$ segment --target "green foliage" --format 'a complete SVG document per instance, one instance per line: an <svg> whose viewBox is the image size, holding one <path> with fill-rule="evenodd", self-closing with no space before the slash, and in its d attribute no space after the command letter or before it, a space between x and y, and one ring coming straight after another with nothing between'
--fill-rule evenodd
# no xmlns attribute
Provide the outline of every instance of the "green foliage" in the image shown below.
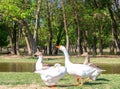
<svg viewBox="0 0 120 89"><path fill-rule="evenodd" d="M35 7L34 8L34 3L32 4L27 4L24 2L22 2L18 0L9 2L10 1L5 1L3 0L3 3L2 1L0 5L0 9L1 11L3 16L6 18L6 17L12 19L13 20L26 19L30 19L33 14Z"/></svg>
<svg viewBox="0 0 120 89"><path fill-rule="evenodd" d="M80 22L80 30L82 35L81 36L82 40L82 44L84 44L84 40L83 38L85 37L83 32L87 32L86 36L87 43L91 48L92 46L94 41L93 38L96 34L96 39L97 49L99 44L98 37L98 28L101 27L101 35L103 48L109 47L110 44L113 39L114 39L111 33L112 33L111 18L108 10L108 6L110 6L114 3L113 2L112 0L82 0L84 1L77 0L77 4L75 7L74 1L66 0L64 2L65 6L65 10L67 23L68 30L70 41L70 45L77 45L77 38L78 40L77 31L77 26L78 28L76 21L76 12L78 13ZM13 28L12 22L16 21L20 23L21 19L22 20L26 21L27 25L28 25L31 32L34 33L35 17L35 16L37 9L37 1L35 0L1 0L0 3L0 14L2 15L2 19L8 24L8 26ZM65 45L66 43L66 39L64 28L63 17L60 0L49 0L49 6L50 4L49 10L50 8L51 22L53 38L53 46L56 45L56 41L60 38L60 44ZM46 0L42 0L42 4L40 14L40 18L39 23L40 25L38 33L38 43L37 41L38 46L48 46L49 44L49 38L48 21L48 17ZM116 12L115 10L114 16L116 17L116 21L118 26L118 35L120 34L119 13L118 9ZM25 47L25 43L24 39L21 39L20 44L24 45ZM58 37L58 35L61 31L62 32L60 37ZM97 6L96 7L95 1L97 2ZM23 28L24 31L27 31L25 30L27 29Z"/></svg>
<svg viewBox="0 0 120 89"><path fill-rule="evenodd" d="M8 36L8 31L6 30L8 30L7 26L3 23L1 23L0 26L0 47L7 46L8 44L8 38L7 40Z"/></svg>

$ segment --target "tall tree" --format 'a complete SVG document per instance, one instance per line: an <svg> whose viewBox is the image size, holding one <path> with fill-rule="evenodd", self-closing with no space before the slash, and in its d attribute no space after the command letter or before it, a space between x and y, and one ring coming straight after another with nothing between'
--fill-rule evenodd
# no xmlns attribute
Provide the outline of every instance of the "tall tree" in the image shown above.
<svg viewBox="0 0 120 89"><path fill-rule="evenodd" d="M64 23L64 27L66 35L66 48L68 51L69 47L69 37L67 25L66 13L65 9L64 0L61 0L62 11Z"/></svg>
<svg viewBox="0 0 120 89"><path fill-rule="evenodd" d="M112 22L112 30L114 38L116 41L117 46L119 50L119 54L120 52L120 40L118 36L118 30L117 32L118 27L115 15L114 8L112 6L111 2L107 2L107 4L110 15Z"/></svg>
<svg viewBox="0 0 120 89"><path fill-rule="evenodd" d="M50 12L51 7L51 3L47 0L46 0L47 8L47 14L48 26L50 36L49 34L50 38L49 36L49 53L51 56L52 52L52 43L53 35L51 21L52 23L51 18L51 13L53 12Z"/></svg>
<svg viewBox="0 0 120 89"><path fill-rule="evenodd" d="M37 41L38 37L37 39L38 35L38 31L40 20L40 9L41 11L42 0L37 0L37 8L35 18L36 19L35 22L34 33L33 38L37 46Z"/></svg>
<svg viewBox="0 0 120 89"><path fill-rule="evenodd" d="M77 36L78 36L77 40L78 54L79 55L83 53L82 44L81 45L82 41L82 37L81 39L82 35L81 37L80 23L80 19L79 12L78 4L77 0L74 0L74 2L75 8L74 6L75 10L75 13L77 25L77 34L78 32Z"/></svg>

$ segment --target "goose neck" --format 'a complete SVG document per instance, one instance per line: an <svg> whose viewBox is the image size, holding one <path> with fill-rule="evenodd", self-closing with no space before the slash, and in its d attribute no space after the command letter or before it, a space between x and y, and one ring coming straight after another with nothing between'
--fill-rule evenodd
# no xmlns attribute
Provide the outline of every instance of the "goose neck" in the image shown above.
<svg viewBox="0 0 120 89"><path fill-rule="evenodd" d="M67 51L68 50L64 50L63 52L65 56L65 65L72 63L70 61L69 55Z"/></svg>
<svg viewBox="0 0 120 89"><path fill-rule="evenodd" d="M85 59L84 64L86 64L90 63L90 59L89 55L85 57Z"/></svg>
<svg viewBox="0 0 120 89"><path fill-rule="evenodd" d="M42 62L42 56L40 56L39 55L38 60Z"/></svg>

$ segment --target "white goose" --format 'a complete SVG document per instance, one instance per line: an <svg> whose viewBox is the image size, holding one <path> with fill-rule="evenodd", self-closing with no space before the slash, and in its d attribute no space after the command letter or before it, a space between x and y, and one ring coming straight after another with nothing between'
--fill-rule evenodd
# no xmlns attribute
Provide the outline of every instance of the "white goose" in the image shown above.
<svg viewBox="0 0 120 89"><path fill-rule="evenodd" d="M90 57L88 53L89 52L86 52L84 53L80 56L85 56L85 60L83 64L91 66L95 68L96 68L97 72L96 70L89 78L92 80L96 80L100 74L104 71L105 71L107 70L103 70L98 66L92 63L90 63Z"/></svg>
<svg viewBox="0 0 120 89"><path fill-rule="evenodd" d="M51 87L56 86L57 82L65 75L67 71L65 67L63 66L60 65L62 64L57 63L53 66L50 67L46 69L42 69L41 67L39 67L38 67L40 63L41 62L41 64L40 66L42 65L42 63L43 62L39 61L37 64L36 62L37 66L36 64L37 69L41 69L36 71L37 72L34 72L40 74L41 78L46 85ZM41 58L43 58L41 53L36 53L39 54L39 60L41 60L43 59Z"/></svg>
<svg viewBox="0 0 120 89"><path fill-rule="evenodd" d="M39 72L41 74L41 78L47 86L52 86L50 87L55 86L56 86L58 81L62 78L63 78L63 77L66 73L67 71L65 67L63 66L60 65L62 64L56 63L54 66L49 68L50 69L43 70Z"/></svg>
<svg viewBox="0 0 120 89"><path fill-rule="evenodd" d="M49 68L48 64L47 66L43 66L42 60L43 62L43 56L41 52L37 51L34 55L37 55L38 57L38 59L35 66L35 73L37 73L37 71L38 71Z"/></svg>
<svg viewBox="0 0 120 89"><path fill-rule="evenodd" d="M63 51L63 52L65 56L65 65L67 69L68 74L69 74L77 78L76 86L77 85L79 85L79 79L83 80L81 81L81 85L85 84L84 83L84 79L87 78L93 74L94 71L95 73L96 69L87 65L81 64L76 64L72 63L69 59L69 55L65 47L63 46L56 46L59 50Z"/></svg>

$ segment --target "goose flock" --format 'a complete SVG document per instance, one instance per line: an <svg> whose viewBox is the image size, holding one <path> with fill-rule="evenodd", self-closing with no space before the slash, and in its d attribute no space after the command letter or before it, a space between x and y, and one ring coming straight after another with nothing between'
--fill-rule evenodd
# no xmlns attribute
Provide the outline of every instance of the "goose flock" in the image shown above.
<svg viewBox="0 0 120 89"><path fill-rule="evenodd" d="M87 54L85 54L81 55L87 57L85 58L85 62L82 64L76 64L71 62L70 59L67 49L63 46L62 45L60 46L56 46L56 48L57 48L63 52L65 57L65 66L63 66L59 63L54 64L54 66L43 66L42 62L43 58L43 56L41 52L37 52L34 54L38 56L38 59L36 63L35 70L36 68L35 73L41 74L40 75L41 78L45 84L46 85L52 87L56 86L59 80L63 78L66 73L67 73L72 76L76 78L76 82L75 85L78 86L79 84L79 80L81 80L81 86L84 85L85 81L86 78L90 78L92 80L96 80L97 78L104 70L101 69L96 66L92 66L92 63L90 63L89 55Z"/></svg>

